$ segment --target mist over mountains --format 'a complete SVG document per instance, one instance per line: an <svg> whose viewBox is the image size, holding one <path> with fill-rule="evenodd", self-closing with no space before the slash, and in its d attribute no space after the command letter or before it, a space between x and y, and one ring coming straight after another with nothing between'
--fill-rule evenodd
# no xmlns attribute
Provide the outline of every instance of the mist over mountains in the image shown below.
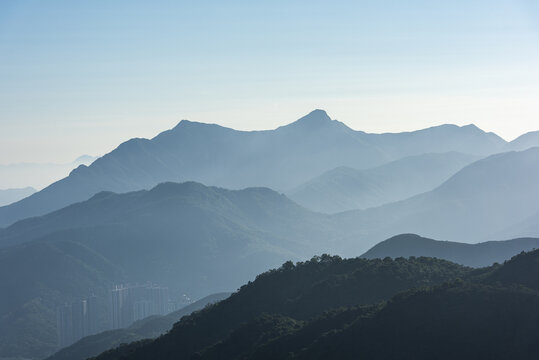
<svg viewBox="0 0 539 360"><path fill-rule="evenodd" d="M511 150L521 151L531 147L539 146L539 131L533 131L522 135L510 142L509 146Z"/></svg>
<svg viewBox="0 0 539 360"><path fill-rule="evenodd" d="M476 267L483 267L492 265L494 263L502 263L508 259L508 254L515 255L523 251L530 251L535 249L539 249L539 238L521 238L503 241L490 241L472 244L463 243L448 241L441 241L425 238L415 234L401 234L380 242L363 254L361 258L371 259L388 257L395 258L404 257L404 258L424 256L443 259L467 266Z"/></svg>
<svg viewBox="0 0 539 360"><path fill-rule="evenodd" d="M27 188L8 189L0 190L0 206L8 205L14 202L18 201L27 197L31 195L37 191L31 187L25 187Z"/></svg>
<svg viewBox="0 0 539 360"><path fill-rule="evenodd" d="M106 308L108 296L107 292L114 284L156 282L168 287L173 294L188 294L195 299L219 291L233 290L257 274L291 259L297 261L323 249L328 252L332 247L329 231L322 231L325 220L318 214L307 211L279 194L267 189L257 188L235 191L207 187L197 183L164 183L152 189L123 194L103 192L82 203L75 204L42 217L23 220L2 231L0 235L0 287L9 289L9 297L0 297L0 356L22 355L32 358L49 355L56 349L55 330L55 308L67 301L84 297L91 292L100 298Z"/></svg>
<svg viewBox="0 0 539 360"><path fill-rule="evenodd" d="M500 239L501 234L510 235L511 238L524 236L525 232L514 225L519 223L538 213L539 192L537 186L539 179L539 148L532 148L525 151L496 154L468 165L434 190L402 201L362 211L351 211L342 215L359 226L368 229L370 236L381 240L400 233L415 233L428 237L447 240L451 239L466 242Z"/></svg>
<svg viewBox="0 0 539 360"><path fill-rule="evenodd" d="M37 163L27 162L4 164L0 164L0 188L4 189L15 188L32 187L40 190L46 187L52 183L66 177L75 168L81 165L89 165L97 158L89 155L83 155L78 157L74 160L69 162L65 162ZM5 203L0 205L6 205Z"/></svg>
<svg viewBox="0 0 539 360"><path fill-rule="evenodd" d="M290 190L329 170L343 166L361 169L373 167L408 156L455 151L472 155L487 155L508 150L511 144L492 133L487 133L472 125L460 127L453 125L443 125L412 132L379 134L371 134L351 129L341 122L332 119L323 110L316 110L291 124L267 131L238 131L212 124L199 123L183 120L174 128L164 132L151 139L132 139L95 161L89 166L80 166L68 176L37 193L12 205L0 208L0 226L6 226L20 219L43 214L86 199L101 191L125 192L150 188L162 182L171 181L175 182L192 181L234 189L256 186L264 186L280 191Z"/></svg>
<svg viewBox="0 0 539 360"><path fill-rule="evenodd" d="M348 167L339 167L324 173L287 193L291 199L308 208L317 211L327 213L334 213L349 210L370 208L405 199L418 194L432 190L465 166L479 158L480 157L454 152L446 153L431 153L405 157L374 168L359 170Z"/></svg>
<svg viewBox="0 0 539 360"><path fill-rule="evenodd" d="M539 160L539 148L534 148L523 152L512 152L488 157L467 166L434 190L405 200L376 208L330 215L312 212L296 204L285 196L266 188L252 188L236 191L204 186L198 183L163 183L152 189L122 194L102 192L84 202L78 203L41 217L26 219L0 231L0 274L0 285L11 289L10 301L0 306L4 310L2 328L10 329L15 338L7 337L12 344L18 344L17 335L24 339L21 323L38 330L53 327L53 305L95 289L106 298L106 287L115 283L156 280L178 291L188 291L196 296L235 288L258 273L289 260L297 261L318 254L331 252L348 256L357 256L375 244L397 233L410 232L426 234L438 239L452 239L468 242L496 239L491 234L499 229L507 229L517 225L539 211L535 192L537 180L533 172ZM498 247L496 256L489 260L498 261L530 248L530 244L516 241L514 246ZM35 348L27 354L50 353L54 345L49 341L44 350ZM476 176L491 181L471 181ZM529 192L529 196L517 196L519 191ZM489 218L496 218L496 225L489 224ZM473 209L469 212L458 212L465 208ZM32 319L29 315L38 313L39 317ZM42 335L34 335L47 343Z"/></svg>
<svg viewBox="0 0 539 360"><path fill-rule="evenodd" d="M56 307L92 294L99 298L103 312L100 321L106 323L109 289L117 284L158 282L175 294L187 294L197 299L218 292L231 292L261 273L289 261L300 262L321 254L371 258L429 256L477 267L507 260L518 253L535 248L539 240L539 151L536 133L526 134L509 143L474 126L444 125L412 132L389 134L370 134L350 129L318 109L293 123L273 130L246 132L186 120L152 139L130 139L88 166L80 165L67 177L22 200L0 209L0 288L8 290L9 296L0 297L0 357L43 358L57 351ZM264 326L289 321L281 318L261 322ZM447 265L436 262L431 272ZM389 299L390 293L385 293L375 301Z"/></svg>

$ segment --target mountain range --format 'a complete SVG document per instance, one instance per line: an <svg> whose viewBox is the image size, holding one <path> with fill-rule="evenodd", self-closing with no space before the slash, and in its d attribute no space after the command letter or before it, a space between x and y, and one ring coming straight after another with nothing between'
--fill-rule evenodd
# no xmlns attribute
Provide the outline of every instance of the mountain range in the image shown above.
<svg viewBox="0 0 539 360"><path fill-rule="evenodd" d="M444 125L414 132L394 134L369 134L351 129L319 109L289 125L268 131L243 132L212 125L185 121L151 139L132 139L88 166L81 165L67 177L18 202L0 208L0 268L0 288L6 289L10 296L0 296L0 357L43 358L56 350L55 308L60 304L95 293L105 308L108 289L115 284L158 282L173 291L199 298L212 293L233 290L262 272L290 260L297 262L325 252L353 258L386 239L362 256L370 257L434 256L470 266L484 266L503 261L521 251L535 248L539 234L539 148L529 148L537 137L531 133L509 143L474 126ZM406 235L392 238L395 234L420 234L428 238ZM270 323L290 320L269 318ZM427 238L456 241L438 242Z"/></svg>
<svg viewBox="0 0 539 360"><path fill-rule="evenodd" d="M69 176L52 184L41 191L14 204L0 208L0 226L6 226L18 220L47 213L88 198L101 191L125 192L150 188L162 182L171 181L175 182L192 181L234 189L255 186L269 187L279 191L290 190L329 170L344 166L360 170L376 166L408 156L455 151L472 155L483 156L508 150L512 145L493 133L487 133L472 125L463 126L443 125L413 132L373 134L352 130L340 121L332 120L323 110L316 110L289 125L266 131L238 131L217 125L192 122L183 120L173 129L163 132L152 139L131 139L95 161L89 166L82 165L72 171Z"/></svg>
<svg viewBox="0 0 539 360"><path fill-rule="evenodd" d="M490 156L468 165L435 189L405 200L365 210L357 210L331 215L312 212L296 204L285 196L266 188L250 188L243 190L228 190L192 182L160 184L152 189L120 194L101 192L86 201L74 204L43 216L22 220L0 231L0 287L10 289L10 296L0 298L0 338L3 355L15 354L23 343L29 354L49 354L54 348L54 306L69 299L84 296L90 289L105 298L107 286L124 282L160 282L174 290L186 292L198 297L217 291L228 291L251 279L254 275L287 260L297 261L321 253L333 253L355 257L377 243L399 233L416 233L432 238L455 240L468 243L500 239L496 234L505 233L509 239L520 237L523 230L517 226L539 214L539 170L539 147L520 152L510 152ZM27 335L40 340L33 344L24 343ZM506 253L506 258L514 254L513 249Z"/></svg>
<svg viewBox="0 0 539 360"><path fill-rule="evenodd" d="M532 131L534 132L529 132L522 135L510 142L509 146L510 150L514 150L519 151L525 150L531 147L539 146L539 131Z"/></svg>
<svg viewBox="0 0 539 360"><path fill-rule="evenodd" d="M154 239L172 237L187 231L209 232L213 224L226 227L215 232L217 238L227 238L225 234L230 233L237 243L239 239L256 238L258 243L281 254L306 256L330 250L343 254L354 254L398 233L414 233L433 238L473 242L495 239L497 234L512 228L539 213L539 193L536 186L539 181L539 147L524 151L504 153L490 156L466 166L434 190L397 202L365 210L357 210L331 215L312 212L296 204L285 196L266 188L250 188L238 191L206 186L192 182L180 184L163 183L148 191L139 191L123 194L101 192L90 199L40 217L26 219L0 230L0 247L6 247L38 239L85 238L81 234L94 232L106 228L110 231L130 233L136 228L139 235L147 233ZM515 229L510 238L519 237L518 229Z"/></svg>
<svg viewBox="0 0 539 360"><path fill-rule="evenodd" d="M327 213L335 213L349 210L364 209L406 199L415 195L432 190L467 165L480 158L475 156L454 152L447 153L431 153L405 157L374 168L359 170L348 167L340 167L330 170L286 193L295 202L312 210Z"/></svg>
<svg viewBox="0 0 539 360"><path fill-rule="evenodd" d="M152 189L123 194L103 192L84 202L75 204L41 217L23 220L0 232L0 288L9 289L9 296L0 296L0 357L20 355L31 358L42 357L55 350L55 307L64 302L83 297L91 292L106 302L108 289L115 284L157 282L169 288L171 292L185 294L197 298L216 291L226 291L236 288L257 274L290 259L297 260L332 246L327 229L324 236L323 225L327 220L318 214L307 211L281 195L268 189L254 188L238 191L207 187L197 183L164 183Z"/></svg>
<svg viewBox="0 0 539 360"><path fill-rule="evenodd" d="M531 148L525 151L496 154L477 161L465 167L439 186L431 191L397 202L365 210L355 210L339 214L340 220L356 226L358 230L350 235L362 238L367 237L378 242L400 233L413 233L436 239L445 239L463 242L472 242L492 240L527 236L538 236L522 230L518 225L539 213L539 148Z"/></svg>

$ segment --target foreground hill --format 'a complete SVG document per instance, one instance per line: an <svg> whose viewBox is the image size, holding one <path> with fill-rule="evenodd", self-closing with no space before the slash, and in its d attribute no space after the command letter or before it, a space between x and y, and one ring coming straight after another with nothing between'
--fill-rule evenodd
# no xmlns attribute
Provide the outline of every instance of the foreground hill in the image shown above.
<svg viewBox="0 0 539 360"><path fill-rule="evenodd" d="M47 213L88 198L101 191L125 192L151 188L159 183L170 181L197 181L206 184L236 189L252 186L265 186L281 191L293 188L326 171L341 166L347 166L361 169L375 166L407 156L433 152L459 151L467 154L484 155L502 151L508 143L494 134L484 132L473 125L461 127L450 125L445 125L417 131L397 134L370 134L350 129L343 123L333 120L322 110L316 110L297 121L274 130L245 132L210 124L182 121L174 128L164 132L152 139L132 139L122 144L110 153L96 160L89 166L80 166L63 179L24 200L0 209L0 226L6 226L18 220Z"/></svg>
<svg viewBox="0 0 539 360"><path fill-rule="evenodd" d="M496 239L503 230L505 238L514 238L524 236L517 228L507 231L513 225L519 224L539 212L539 148L532 148L525 151L496 154L468 165L434 190L402 201L362 211L351 211L339 215L340 220L344 220L360 229L355 235L361 237L367 236L375 243L400 233L416 233L430 238L453 239L464 242L475 242ZM525 236L537 237L539 234L526 233Z"/></svg>
<svg viewBox="0 0 539 360"><path fill-rule="evenodd" d="M145 339L149 339L157 337L169 330L175 322L179 321L184 316L186 316L207 306L222 300L230 296L230 293L220 293L207 296L183 308L165 316L153 316L136 322L127 328L107 331L83 338L74 344L61 350L47 359L50 360L84 360L90 357L95 356L107 350L112 349L122 344Z"/></svg>
<svg viewBox="0 0 539 360"><path fill-rule="evenodd" d="M152 358L171 359L354 359L363 356L370 359L472 359L483 358L496 359L533 358L539 349L539 295L537 283L539 258L539 250L513 258L504 265L459 274L466 280L449 281L443 284L405 291L395 296L389 302L368 306L361 299L348 296L349 302L340 300L339 294L356 293L359 282L342 280L353 278L360 270L354 267L363 260L342 260L328 257L325 261L309 262L300 266L285 265L280 270L264 274L225 301L182 320L167 334L153 341L134 343L99 355L98 360L121 359L131 360ZM408 277L414 277L418 270L449 274L446 265L450 264L427 258L401 259L394 260L364 260L364 270L377 263L375 274L384 274L386 281L408 269ZM273 296L274 284L293 284L301 289L311 287L316 276L320 285L314 286L318 291L301 294L285 285ZM306 294L310 300L307 304L318 304L329 296L334 301L306 312L300 305ZM276 296L282 299L279 306L271 305ZM257 298L250 294L267 294L268 298ZM423 265L418 268L412 265L419 261ZM329 269L331 273L339 276L326 277ZM259 311L248 311L255 306ZM335 272L337 268L347 270ZM370 293L377 291L375 286Z"/></svg>
<svg viewBox="0 0 539 360"><path fill-rule="evenodd" d="M446 261L425 258L389 260L344 259L325 255L300 264L286 263L280 268L260 275L255 281L246 285L227 299L211 307L183 319L178 323L165 335L146 345L139 348L137 343L104 354L98 359L116 359L135 350L130 359L146 359L150 358L171 359L189 358L204 349L226 338L233 330L241 327L244 322L254 319L265 314L278 314L294 318L299 324L330 309L359 304L370 304L389 298L400 291L423 285L433 285L469 273L470 269ZM250 339L244 339L247 344Z"/></svg>
<svg viewBox="0 0 539 360"><path fill-rule="evenodd" d="M233 334L221 344L209 349L199 359L220 359L223 352L233 347L233 351L226 351L227 359L356 359L362 356L369 359L475 359L483 358L494 359L533 359L539 349L539 316L535 310L539 304L539 294L521 290L470 284L457 284L449 286L417 291L397 297L380 309L370 309L342 310L322 317L296 330L290 325L270 324L255 332L251 330L250 337L261 341L251 349L241 346ZM252 327L252 322L244 327Z"/></svg>
<svg viewBox="0 0 539 360"><path fill-rule="evenodd" d="M529 251L535 249L539 249L539 238L524 238L502 241L491 241L474 244L470 244L447 241L439 241L422 237L414 234L403 234L388 239L376 245L360 257L369 259L390 257L395 258L402 257L419 256L434 257L473 267L482 267L491 265L494 263L502 263L517 254L523 251Z"/></svg>
<svg viewBox="0 0 539 360"><path fill-rule="evenodd" d="M321 215L307 211L284 197L268 189L257 188L235 191L208 187L195 183L164 183L149 191L141 191L125 194L101 193L85 202L75 204L42 217L24 220L0 232L0 287L8 292L10 296L0 296L0 357L19 356L34 358L50 355L56 348L55 307L71 299L84 298L90 291L106 302L108 288L114 284L155 282L170 288L171 292L187 293L192 297L200 297L216 291L225 291L236 288L259 273L290 259L298 260L334 246L325 225L328 220Z"/></svg>
<svg viewBox="0 0 539 360"><path fill-rule="evenodd" d="M432 153L406 157L374 168L359 170L348 167L340 167L329 171L288 192L288 196L299 204L312 210L327 213L334 213L348 210L369 208L405 199L418 194L432 190L465 166L478 159L478 157L455 152L447 153Z"/></svg>

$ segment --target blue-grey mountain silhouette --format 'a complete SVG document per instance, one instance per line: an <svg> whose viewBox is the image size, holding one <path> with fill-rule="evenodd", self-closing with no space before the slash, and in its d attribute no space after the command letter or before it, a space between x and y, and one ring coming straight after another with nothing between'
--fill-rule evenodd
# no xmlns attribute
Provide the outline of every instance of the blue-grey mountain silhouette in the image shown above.
<svg viewBox="0 0 539 360"><path fill-rule="evenodd" d="M8 189L13 188L32 187L40 190L46 187L52 183L68 176L71 171L80 165L89 165L97 158L87 155L82 155L73 161L64 163L57 162L47 163L38 163L24 162L18 163L0 164L0 188Z"/></svg>
<svg viewBox="0 0 539 360"><path fill-rule="evenodd" d="M31 187L25 187L27 188L8 189L0 190L0 206L4 206L20 200L25 198L31 195L37 191Z"/></svg>
<svg viewBox="0 0 539 360"><path fill-rule="evenodd" d="M400 233L414 233L431 238L465 242L473 242L504 239L498 236L502 231L505 239L526 236L538 237L539 234L524 233L515 225L520 224L539 212L539 148L532 148L525 151L496 154L468 165L434 190L405 200L361 211L352 211L340 214L341 221L345 217L350 224L355 224L359 231L350 235L374 241L371 245Z"/></svg>
<svg viewBox="0 0 539 360"><path fill-rule="evenodd" d="M76 202L84 200L101 191L125 192L150 188L162 182L171 181L175 182L192 181L235 189L253 186L265 186L281 191L291 189L326 171L342 166L362 169L376 166L399 158L431 152L442 152L457 151L474 155L486 155L502 151L506 145L505 141L493 133L486 133L472 125L460 127L453 125L444 125L417 131L394 134L370 134L360 131L354 131L341 122L332 119L322 110L316 110L289 125L266 131L238 131L212 124L199 123L183 120L174 128L164 132L151 139L132 139L122 144L110 153L96 160L89 166L80 166L67 177L51 185L28 198L0 209L0 226L5 226L24 218L45 214Z"/></svg>
<svg viewBox="0 0 539 360"><path fill-rule="evenodd" d="M532 131L534 132L529 132L522 135L511 141L509 145L510 149L518 151L525 150L532 147L539 147L539 131Z"/></svg>
<svg viewBox="0 0 539 360"><path fill-rule="evenodd" d="M475 161L479 157L455 152L447 153L431 153L405 157L374 168L359 170L348 167L340 167L329 171L286 193L289 197L298 203L312 210L327 213L333 213L356 209L362 209L379 206L384 204L406 199L415 195L432 190L471 162Z"/></svg>
<svg viewBox="0 0 539 360"><path fill-rule="evenodd" d="M253 188L237 191L214 188L192 183L163 183L152 189L122 194L102 192L84 202L74 204L44 216L23 220L0 232L0 287L9 292L9 296L0 296L0 357L20 356L43 357L56 350L54 307L69 300L84 297L90 290L106 300L106 288L119 283L140 283L156 281L175 292L187 293L194 297L201 297L213 292L233 290L257 274L290 259L298 260L332 248L331 234L334 230L326 216L308 211L276 192L262 188Z"/></svg>
<svg viewBox="0 0 539 360"><path fill-rule="evenodd" d="M539 249L539 238L520 238L502 241L491 241L473 244L462 243L449 241L440 241L426 238L413 234L401 234L381 242L370 249L360 257L369 259L390 257L393 258L403 257L407 258L413 256L418 257L422 256L443 259L467 266L476 267L490 266L494 263L502 263L523 251L527 251Z"/></svg>
<svg viewBox="0 0 539 360"><path fill-rule="evenodd" d="M520 152L512 152L494 155L470 164L432 191L398 202L371 209L326 215L309 211L291 201L285 196L264 188L253 188L237 191L208 187L192 182L180 184L164 183L149 191L139 191L123 194L101 192L87 201L75 204L41 217L26 219L0 231L0 286L10 289L10 298L0 298L0 308L3 312L1 328L11 330L2 340L15 345L28 325L35 330L48 328L52 320L49 306L67 297L80 296L82 291L121 281L150 281L156 278L168 285L178 284L201 296L211 292L231 289L263 270L289 259L303 259L317 253L333 252L347 256L356 256L378 242L398 233L417 233L434 238L474 243L485 240L496 240L492 234L519 224L539 213L539 147ZM29 314L41 314L33 320Z"/></svg>

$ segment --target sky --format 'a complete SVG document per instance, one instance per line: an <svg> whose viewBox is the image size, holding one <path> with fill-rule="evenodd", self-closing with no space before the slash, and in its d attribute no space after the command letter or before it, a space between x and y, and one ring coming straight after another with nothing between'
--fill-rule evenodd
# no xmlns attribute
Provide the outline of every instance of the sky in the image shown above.
<svg viewBox="0 0 539 360"><path fill-rule="evenodd" d="M471 123L510 140L525 132L539 129L539 0L416 1L143 1L0 1L0 164L23 162L68 162L83 154L103 155L131 137L151 137L174 126L182 119L212 123L243 130L271 129L291 122L317 108L325 109L332 118L340 120L352 128L369 132L396 132L413 130L446 123L462 125Z"/></svg>

